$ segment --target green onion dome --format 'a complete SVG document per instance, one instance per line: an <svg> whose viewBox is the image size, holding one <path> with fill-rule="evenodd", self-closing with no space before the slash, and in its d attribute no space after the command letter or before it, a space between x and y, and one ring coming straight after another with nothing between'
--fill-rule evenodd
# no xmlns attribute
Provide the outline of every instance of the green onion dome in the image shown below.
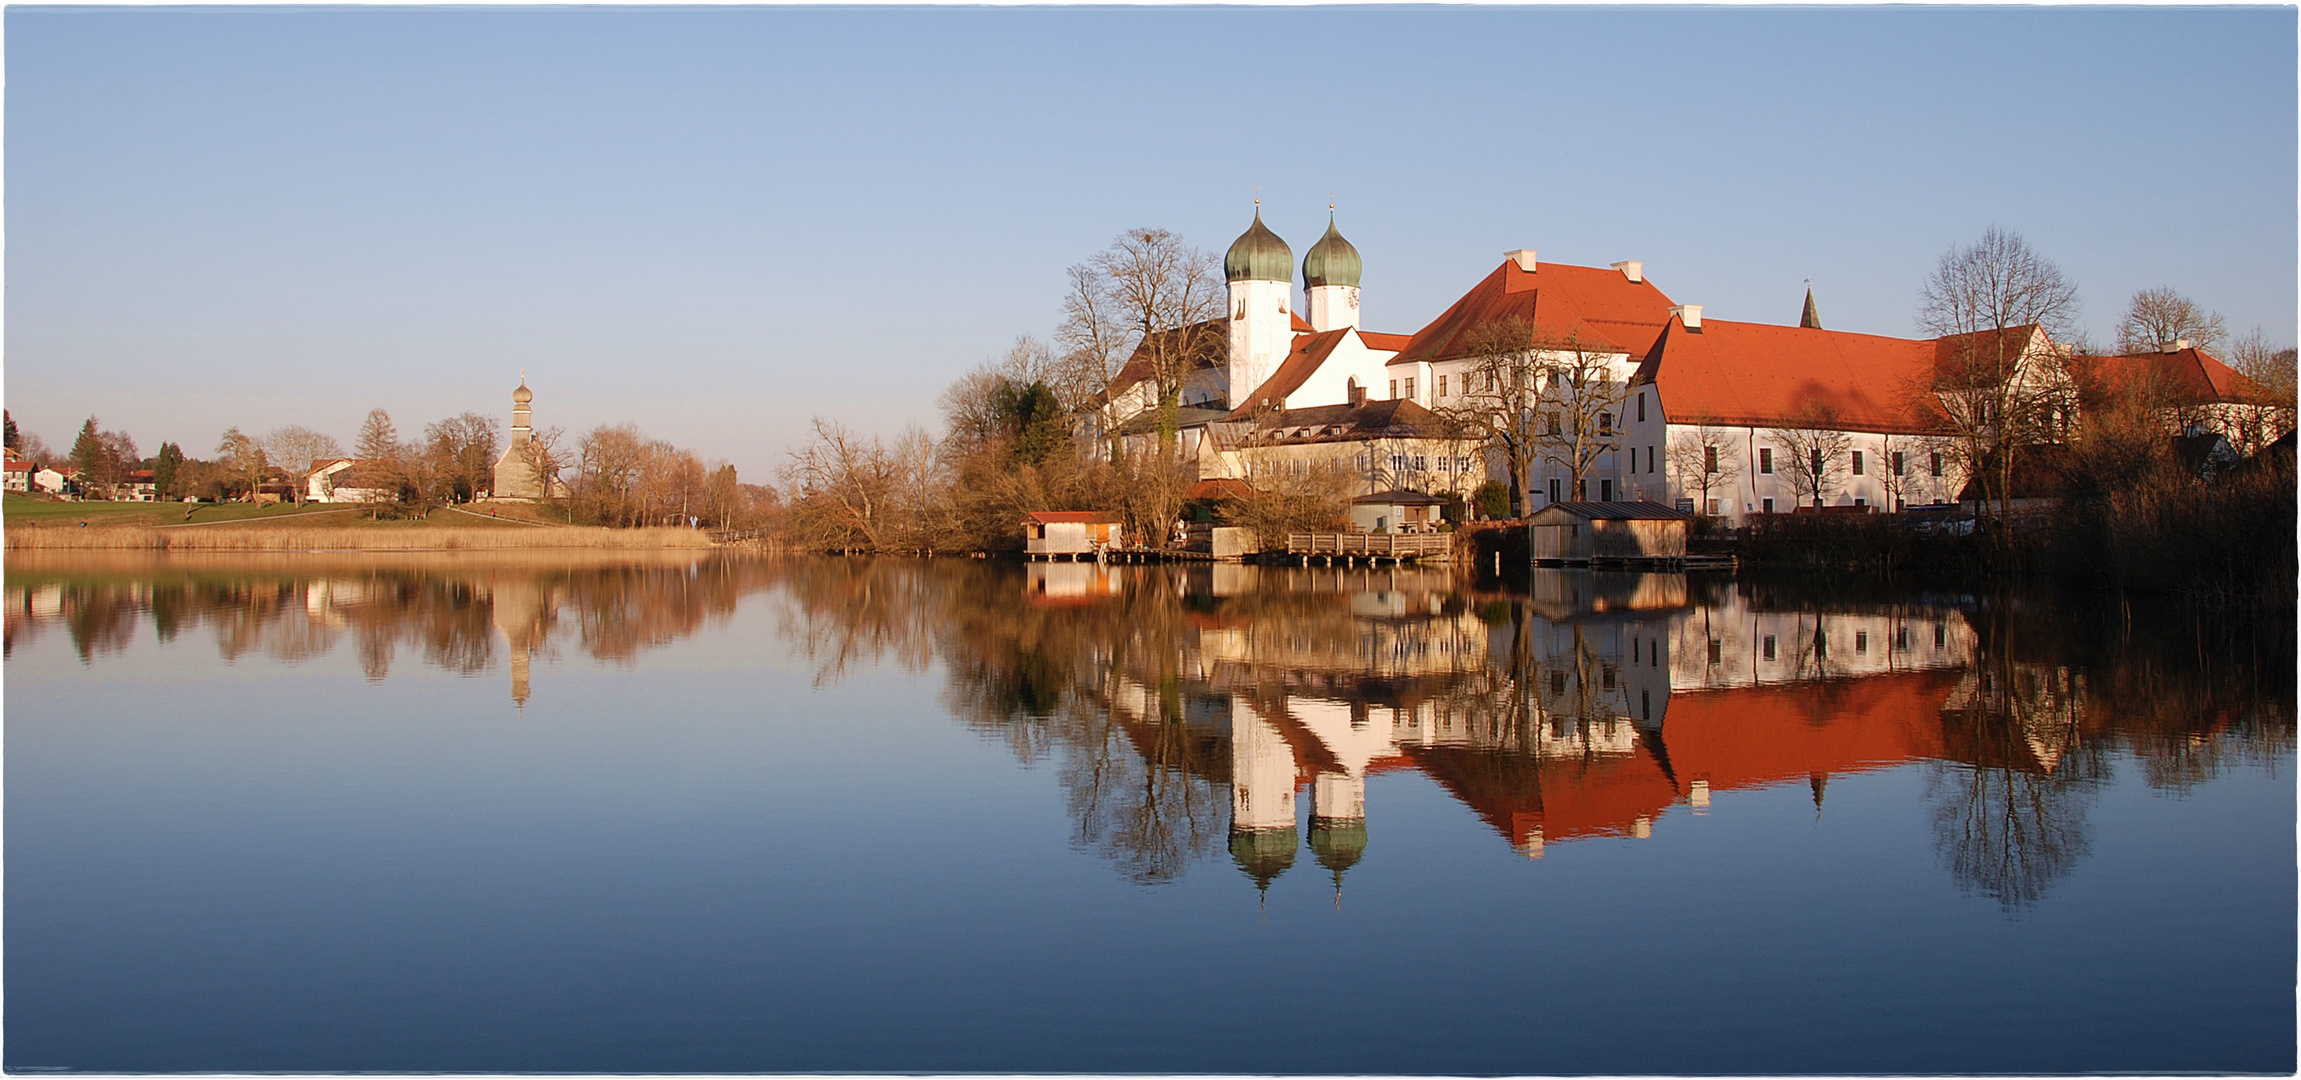
<svg viewBox="0 0 2301 1080"><path fill-rule="evenodd" d="M1292 250L1261 222L1258 206L1253 223L1232 245L1225 257L1224 268L1227 281L1253 280L1292 283Z"/></svg>
<svg viewBox="0 0 2301 1080"><path fill-rule="evenodd" d="M1363 265L1359 253L1338 231L1330 217L1330 224L1323 237L1307 252L1303 262L1305 287L1336 286L1359 287Z"/></svg>
<svg viewBox="0 0 2301 1080"><path fill-rule="evenodd" d="M1249 830L1234 832L1230 839L1230 851L1239 868L1262 889L1267 888L1268 883L1293 865L1296 847L1300 841L1296 829L1290 826L1280 829Z"/></svg>

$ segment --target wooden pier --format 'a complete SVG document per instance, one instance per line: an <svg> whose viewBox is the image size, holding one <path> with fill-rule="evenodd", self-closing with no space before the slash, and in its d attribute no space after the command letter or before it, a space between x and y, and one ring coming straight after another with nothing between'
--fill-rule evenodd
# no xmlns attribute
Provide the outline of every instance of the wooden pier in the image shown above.
<svg viewBox="0 0 2301 1080"><path fill-rule="evenodd" d="M1586 558L1535 558L1531 564L1538 568L1566 568L1674 572L1718 570L1732 571L1738 568L1737 558L1731 555L1711 554L1685 554L1679 555L1590 557Z"/></svg>
<svg viewBox="0 0 2301 1080"><path fill-rule="evenodd" d="M1318 559L1324 565L1352 565L1362 561L1369 564L1446 560L1452 555L1453 535L1449 533L1289 533L1283 554L1290 560L1299 559L1301 565L1308 566Z"/></svg>

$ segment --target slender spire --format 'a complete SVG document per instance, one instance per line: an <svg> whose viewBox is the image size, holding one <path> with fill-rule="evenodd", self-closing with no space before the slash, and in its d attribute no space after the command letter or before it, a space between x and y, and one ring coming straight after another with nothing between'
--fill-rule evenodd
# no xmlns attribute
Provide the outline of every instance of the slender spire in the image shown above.
<svg viewBox="0 0 2301 1080"><path fill-rule="evenodd" d="M1810 773L1810 782L1813 802L1816 808L1817 818L1821 815L1829 775L1825 772Z"/></svg>
<svg viewBox="0 0 2301 1080"><path fill-rule="evenodd" d="M1799 324L1800 328L1823 329L1809 282L1806 293L1801 320Z"/></svg>

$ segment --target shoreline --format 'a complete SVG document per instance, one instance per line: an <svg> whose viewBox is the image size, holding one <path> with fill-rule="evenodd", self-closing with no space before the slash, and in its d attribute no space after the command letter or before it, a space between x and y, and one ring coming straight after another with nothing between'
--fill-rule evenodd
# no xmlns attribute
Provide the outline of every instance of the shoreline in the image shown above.
<svg viewBox="0 0 2301 1080"><path fill-rule="evenodd" d="M17 525L5 527L0 544L7 551L79 551L339 553L498 550L716 550L726 547L699 530L662 527L632 529L556 526L509 528L501 526L315 527L269 522L216 522L217 526L239 524L242 528L187 528L180 526L88 526Z"/></svg>

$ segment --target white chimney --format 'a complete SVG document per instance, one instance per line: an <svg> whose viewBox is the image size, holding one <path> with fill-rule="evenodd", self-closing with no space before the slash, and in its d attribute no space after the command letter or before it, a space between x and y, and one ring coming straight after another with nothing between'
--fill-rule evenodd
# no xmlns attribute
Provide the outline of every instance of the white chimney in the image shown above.
<svg viewBox="0 0 2301 1080"><path fill-rule="evenodd" d="M1702 305L1694 304L1675 305L1670 309L1673 316L1677 318L1690 330L1699 330L1701 326Z"/></svg>
<svg viewBox="0 0 2301 1080"><path fill-rule="evenodd" d="M1530 273L1537 272L1537 252L1533 249L1518 249L1506 253L1506 258L1516 263L1521 270Z"/></svg>
<svg viewBox="0 0 2301 1080"><path fill-rule="evenodd" d="M1642 261L1629 260L1613 263L1612 267L1621 272L1630 283L1641 283L1643 279L1642 274Z"/></svg>

